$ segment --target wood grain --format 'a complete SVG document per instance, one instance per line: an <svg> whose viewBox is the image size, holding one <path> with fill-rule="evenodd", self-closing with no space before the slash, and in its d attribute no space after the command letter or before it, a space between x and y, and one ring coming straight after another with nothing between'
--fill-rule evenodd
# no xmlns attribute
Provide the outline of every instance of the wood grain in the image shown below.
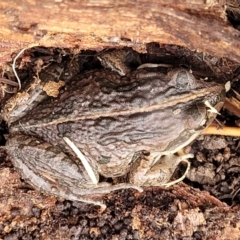
<svg viewBox="0 0 240 240"><path fill-rule="evenodd" d="M69 47L77 50L82 49L91 49L100 50L105 47L113 47L130 46L139 51L144 52L146 43L151 42L156 42L166 44L174 44L183 46L221 57L227 57L233 60L240 62L240 46L238 38L239 32L228 24L225 16L224 1L220 0L197 1L183 0L175 2L170 0L166 1L160 0L138 0L134 2L123 0L112 1L108 0L95 1L91 0L80 1L60 0L52 1L44 0L40 1L34 0L21 0L17 2L13 0L1 0L0 5L0 63L9 61L11 53L17 51L22 48L38 45L58 47Z"/></svg>

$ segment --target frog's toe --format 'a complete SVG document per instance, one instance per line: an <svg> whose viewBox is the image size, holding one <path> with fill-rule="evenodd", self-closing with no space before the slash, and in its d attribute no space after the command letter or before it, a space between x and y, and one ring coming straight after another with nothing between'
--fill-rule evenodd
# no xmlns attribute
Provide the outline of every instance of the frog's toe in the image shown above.
<svg viewBox="0 0 240 240"><path fill-rule="evenodd" d="M184 174L179 178L173 181L171 181L167 183L163 183L162 186L167 187L169 187L173 185L182 181L183 181L190 169L191 164L190 163L187 158L193 157L192 156L192 154L187 154L183 156L181 156L179 161L181 162L185 162L187 163L187 167Z"/></svg>
<svg viewBox="0 0 240 240"><path fill-rule="evenodd" d="M188 172L190 168L190 162L186 159L193 158L193 154L186 154L182 156L170 155L161 156L161 153L154 152L147 158L138 159L132 166L129 173L129 182L136 185L141 186L163 186L168 187L183 180ZM178 179L174 181L169 182L169 181L175 170L181 162L187 162L187 168L183 176Z"/></svg>

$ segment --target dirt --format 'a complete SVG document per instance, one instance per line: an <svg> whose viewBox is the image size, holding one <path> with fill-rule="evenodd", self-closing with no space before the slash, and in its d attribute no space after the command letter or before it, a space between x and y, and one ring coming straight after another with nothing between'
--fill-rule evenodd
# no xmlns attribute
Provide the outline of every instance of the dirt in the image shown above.
<svg viewBox="0 0 240 240"><path fill-rule="evenodd" d="M0 157L0 239L16 239L238 239L240 226L240 187L239 180L240 176L239 149L239 137L207 136L201 136L187 147L186 151L194 153L195 157L191 161L191 169L183 183L177 184L170 188L153 187L147 188L142 194L132 190L117 191L100 197L107 204L107 208L104 212L100 212L99 207L64 200L42 194L36 191L29 185L22 180L2 149ZM139 55L142 63L166 63L191 69L195 76L224 83L235 78L234 89L239 89L238 81L239 65L229 60L208 55L176 46L153 43L147 45L148 53ZM93 51L84 51L80 53L74 53L69 49L59 49L39 47L26 50L17 62L19 76L23 82L23 88L35 76L45 76L46 70L53 66L60 68L64 71L66 84L70 78L76 74L96 68L102 68L96 57L97 53ZM237 124L238 118L223 109L218 119L221 123L231 126ZM7 135L7 127L3 124L1 129L1 142L3 146ZM12 80L16 79L7 66L3 77ZM12 94L5 93L2 100L2 105ZM184 170L184 166L176 172L175 177ZM133 68L137 68L130 59L129 65ZM16 91L13 86L6 89ZM233 94L230 90L229 95Z"/></svg>

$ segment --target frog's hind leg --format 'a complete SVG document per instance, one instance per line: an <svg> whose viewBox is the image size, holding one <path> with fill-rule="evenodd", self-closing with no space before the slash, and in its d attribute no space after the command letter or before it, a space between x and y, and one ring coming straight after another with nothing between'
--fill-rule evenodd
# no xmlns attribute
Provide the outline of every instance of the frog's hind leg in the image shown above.
<svg viewBox="0 0 240 240"><path fill-rule="evenodd" d="M186 154L182 156L170 155L162 156L161 157L162 153L155 152L150 154L150 156L137 159L131 167L129 175L129 183L136 184L140 186L163 186L168 187L183 180L190 168L190 162L186 159L194 157L192 154ZM182 177L174 181L169 182L173 173L181 161L187 163L187 167L185 172Z"/></svg>
<svg viewBox="0 0 240 240"><path fill-rule="evenodd" d="M99 206L100 206L103 211L106 207L104 203L85 197L78 195L73 194L73 193L69 187L65 186L58 190L58 181L54 179L51 175L49 170L47 170L47 162L45 165L45 171L38 165L34 164L31 167L31 157L34 158L34 153L29 154L31 147L32 143L35 139L31 139L27 140L25 147L24 144L24 140L26 140L26 136L22 135L23 136L17 136L9 141L7 147L7 151L12 162L15 167L20 173L22 177L27 182L31 185L37 190L43 193L55 195L55 196L74 201L78 201ZM35 153L37 153L38 157L42 155L42 150L41 152L40 146L42 146L41 142L36 143L32 146L36 147ZM12 145L18 146L17 148L13 148ZM49 156L49 152L45 155ZM49 161L53 160L53 156ZM38 163L42 160L38 159ZM54 165L53 162L49 165ZM49 143L47 147L50 147ZM38 169L38 172L34 171ZM22 140L22 142L18 141Z"/></svg>
<svg viewBox="0 0 240 240"><path fill-rule="evenodd" d="M34 137L30 137L25 135L18 134L10 137L7 142L6 147L7 152L13 164L18 170L23 178L37 190L73 201L79 201L100 206L102 209L106 209L106 205L99 201L95 201L89 196L84 195L91 195L109 193L116 190L132 188L142 192L142 188L128 183L124 183L113 185L109 183L105 182L98 183L99 176L97 172L96 173L97 183L93 183L83 167L83 166L78 165L58 148L48 143Z"/></svg>

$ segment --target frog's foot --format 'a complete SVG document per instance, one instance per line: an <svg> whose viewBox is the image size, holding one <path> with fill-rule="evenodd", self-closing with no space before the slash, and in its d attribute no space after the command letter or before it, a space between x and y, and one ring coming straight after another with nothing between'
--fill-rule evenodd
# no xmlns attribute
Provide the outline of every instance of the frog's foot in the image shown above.
<svg viewBox="0 0 240 240"><path fill-rule="evenodd" d="M130 184L126 183L122 183L114 185L110 185L112 184L105 182L101 182L103 183L98 183L98 184L95 189L92 189L92 192L88 193L89 194L104 194L109 193L113 191L125 189L134 189L140 192L144 192L142 188L135 185ZM84 202L84 203L96 205L101 207L100 212L102 212L106 209L106 205L103 203L99 201L93 200L89 198L78 196L80 195L72 194L66 194L65 196L61 195L64 198L68 199L72 201L77 201Z"/></svg>
<svg viewBox="0 0 240 240"><path fill-rule="evenodd" d="M71 194L66 195L68 196L60 196L71 201L77 201L82 202L88 204L92 204L96 206L100 206L101 210L102 213L106 208L106 204L105 204L100 201L94 200L89 198L81 197Z"/></svg>
<svg viewBox="0 0 240 240"><path fill-rule="evenodd" d="M103 183L98 183L98 188L95 189L95 194L97 190L97 193L109 193L113 191L125 189L134 189L140 192L143 192L143 188L133 184L125 183L121 183L114 185L109 184L111 183L101 182Z"/></svg>
<svg viewBox="0 0 240 240"><path fill-rule="evenodd" d="M181 162L185 162L187 163L187 167L184 174L179 178L173 181L171 181L167 183L162 184L163 186L168 187L169 187L177 183L183 181L190 169L191 164L190 163L187 158L189 158L188 156L186 159L182 159ZM187 155L183 156L184 157Z"/></svg>
<svg viewBox="0 0 240 240"><path fill-rule="evenodd" d="M129 183L136 184L140 186L164 186L168 187L183 180L188 172L190 167L190 163L187 159L193 157L193 154L186 154L182 156L168 155L161 157L161 153L156 152L149 154L151 155L147 158L138 159L131 167L129 175ZM175 181L169 182L174 172L177 167L181 162L187 162L187 168L183 176Z"/></svg>

